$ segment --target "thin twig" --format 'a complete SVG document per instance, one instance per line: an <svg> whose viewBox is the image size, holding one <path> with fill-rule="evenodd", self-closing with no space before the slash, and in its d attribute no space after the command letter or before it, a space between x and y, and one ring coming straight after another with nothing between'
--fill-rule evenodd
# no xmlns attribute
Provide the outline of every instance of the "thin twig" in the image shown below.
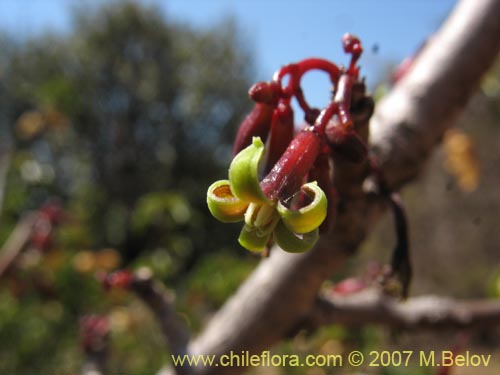
<svg viewBox="0 0 500 375"><path fill-rule="evenodd" d="M182 355L187 353L187 347L190 337L190 332L184 320L176 311L174 307L174 297L158 280L154 279L149 269L144 268L138 271L135 275L130 287L138 297L146 303L153 312L159 323L168 346L173 355Z"/></svg>
<svg viewBox="0 0 500 375"><path fill-rule="evenodd" d="M373 324L408 330L469 329L475 329L500 325L500 300L455 300L447 297L429 296L412 297L403 303L387 296L375 289L370 289L365 291L348 296L324 297L318 298L309 316L304 323L305 328L314 329L325 325L338 324L352 326L361 326Z"/></svg>

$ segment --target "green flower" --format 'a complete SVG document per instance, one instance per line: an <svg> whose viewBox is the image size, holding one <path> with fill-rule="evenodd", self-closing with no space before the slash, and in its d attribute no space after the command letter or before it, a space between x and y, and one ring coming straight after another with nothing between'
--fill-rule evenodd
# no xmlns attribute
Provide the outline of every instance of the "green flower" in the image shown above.
<svg viewBox="0 0 500 375"><path fill-rule="evenodd" d="M264 194L261 189L258 176L260 163L264 152L264 146L260 138L254 136L252 144L237 154L233 160L229 169L229 180L220 180L210 186L207 193L207 203L210 211L215 218L222 222L233 222L244 221L244 226L239 237L239 242L242 246L251 251L260 251L264 249L272 237L283 250L290 252L303 252L312 248L318 239L318 228L325 219L327 212L327 199L325 194L316 182L310 182L303 185L300 191L285 200L271 201Z"/></svg>

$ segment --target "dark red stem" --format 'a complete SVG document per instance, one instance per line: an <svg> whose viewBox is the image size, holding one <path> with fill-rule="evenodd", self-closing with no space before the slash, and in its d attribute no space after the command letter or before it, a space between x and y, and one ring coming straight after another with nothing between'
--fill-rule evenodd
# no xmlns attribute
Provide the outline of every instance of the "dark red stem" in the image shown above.
<svg viewBox="0 0 500 375"><path fill-rule="evenodd" d="M338 113L338 108L339 104L334 101L331 101L326 108L322 110L316 121L314 126L320 134L324 134L326 127L333 116L334 115Z"/></svg>
<svg viewBox="0 0 500 375"><path fill-rule="evenodd" d="M325 118L319 126L324 126L324 132L329 145L331 146L334 156L339 157L345 160L357 163L365 160L367 153L367 148L365 142L358 136L353 127L353 122L349 111L351 102L352 92L352 87L356 78L347 73L341 75L333 102L332 107L336 106L336 112L332 114L338 116L332 121L328 121L332 118Z"/></svg>
<svg viewBox="0 0 500 375"><path fill-rule="evenodd" d="M298 86L295 92L295 96L299 105L306 115L311 112L311 108L310 107L305 99L302 88L299 86Z"/></svg>
<svg viewBox="0 0 500 375"><path fill-rule="evenodd" d="M289 102L286 100L279 103L273 114L269 138L269 146L268 148L269 152L266 162L265 174L267 174L283 154L290 143L293 139L294 135L294 114Z"/></svg>
<svg viewBox="0 0 500 375"><path fill-rule="evenodd" d="M298 65L300 66L301 75L311 70L321 70L329 74L331 82L335 85L340 75L340 69L334 64L327 60L318 58L310 58L301 61Z"/></svg>
<svg viewBox="0 0 500 375"><path fill-rule="evenodd" d="M354 77L349 74L342 74L339 80L334 100L338 105L338 112L340 123L345 128L351 127L353 123L350 114L349 109L351 101L352 91L352 86L354 82Z"/></svg>
<svg viewBox="0 0 500 375"><path fill-rule="evenodd" d="M334 99L320 114L316 121L315 126L321 134L324 132L329 122L336 113L339 117L340 125L346 128L350 128L352 125L352 121L349 110L351 99L352 86L354 79L350 74L342 74L339 79Z"/></svg>

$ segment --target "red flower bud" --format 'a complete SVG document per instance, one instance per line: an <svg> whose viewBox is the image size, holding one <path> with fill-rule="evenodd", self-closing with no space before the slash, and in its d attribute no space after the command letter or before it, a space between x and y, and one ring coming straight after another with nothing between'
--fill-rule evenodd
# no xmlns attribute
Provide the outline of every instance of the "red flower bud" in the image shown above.
<svg viewBox="0 0 500 375"><path fill-rule="evenodd" d="M333 286L332 291L337 294L344 295L348 295L353 294L359 292L367 287L367 283L362 280L357 278L352 277L342 280Z"/></svg>
<svg viewBox="0 0 500 375"><path fill-rule="evenodd" d="M246 117L238 130L233 148L233 155L235 155L243 149L251 144L253 137L260 137L263 142L266 141L269 131L275 106L262 103L256 103L253 109Z"/></svg>
<svg viewBox="0 0 500 375"><path fill-rule="evenodd" d="M105 348L107 340L109 340L109 336L111 328L107 316L103 315L88 315L81 318L80 323L80 332L81 344L85 352L90 353L101 351Z"/></svg>
<svg viewBox="0 0 500 375"><path fill-rule="evenodd" d="M40 251L46 251L50 249L53 245L53 226L50 221L44 214L39 214L39 215L33 227L30 238L30 242L31 246L32 246Z"/></svg>
<svg viewBox="0 0 500 375"><path fill-rule="evenodd" d="M360 40L355 36L351 34L347 33L342 37L342 42L344 49L345 53L351 53L352 57L348 70L351 75L357 76L359 72L359 68L356 68L356 63L360 56L363 50Z"/></svg>
<svg viewBox="0 0 500 375"><path fill-rule="evenodd" d="M134 277L130 271L126 270L118 270L101 278L101 283L105 290L109 290L113 288L128 288L132 282Z"/></svg>
<svg viewBox="0 0 500 375"><path fill-rule="evenodd" d="M261 185L262 190L269 199L274 201L279 198L284 199L288 198L300 189L304 178L308 173L317 157L321 148L321 137L310 127L298 134L289 145L284 153L266 177L262 180Z"/></svg>
<svg viewBox="0 0 500 375"><path fill-rule="evenodd" d="M31 246L41 251L46 251L53 247L54 243L54 230L56 225L62 222L64 214L61 201L53 199L44 204L38 209L37 218L32 230L30 241Z"/></svg>
<svg viewBox="0 0 500 375"><path fill-rule="evenodd" d="M348 53L359 53L362 51L361 47L361 43L358 37L355 36L349 33L347 33L343 35L342 40L343 47L345 52Z"/></svg>
<svg viewBox="0 0 500 375"><path fill-rule="evenodd" d="M265 173L268 173L285 151L288 146L293 139L294 133L294 116L292 108L287 104L280 103L274 111L271 126L269 145L269 152L266 164Z"/></svg>
<svg viewBox="0 0 500 375"><path fill-rule="evenodd" d="M274 105L277 103L279 96L279 85L275 82L267 83L269 82L258 82L252 86L249 90L249 95L252 100L256 102L265 104Z"/></svg>
<svg viewBox="0 0 500 375"><path fill-rule="evenodd" d="M59 200L54 199L44 204L38 211L39 216L50 221L52 225L53 224L59 224L63 218L64 214L62 204Z"/></svg>

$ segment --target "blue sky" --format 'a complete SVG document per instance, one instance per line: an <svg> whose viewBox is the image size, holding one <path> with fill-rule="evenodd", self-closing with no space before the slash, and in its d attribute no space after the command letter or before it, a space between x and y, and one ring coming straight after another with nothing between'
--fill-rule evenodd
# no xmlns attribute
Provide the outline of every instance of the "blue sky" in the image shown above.
<svg viewBox="0 0 500 375"><path fill-rule="evenodd" d="M388 63L396 63L412 53L430 34L436 30L455 4L454 0L264 0L136 0L148 4L156 4L167 17L203 28L216 24L221 18L231 16L236 18L244 35L255 55L258 69L255 80L269 80L276 69L285 64L312 56L327 58L339 64L348 62L341 50L340 38L346 32L354 33L362 39L365 49L361 62L362 74L366 76L369 87L375 83ZM100 0L0 0L0 29L22 38L46 31L67 32L71 29L71 9L76 4L94 7L110 1ZM304 88L307 96L313 105L325 105L328 97L323 94L329 87L326 77L321 74L311 73L305 77Z"/></svg>

